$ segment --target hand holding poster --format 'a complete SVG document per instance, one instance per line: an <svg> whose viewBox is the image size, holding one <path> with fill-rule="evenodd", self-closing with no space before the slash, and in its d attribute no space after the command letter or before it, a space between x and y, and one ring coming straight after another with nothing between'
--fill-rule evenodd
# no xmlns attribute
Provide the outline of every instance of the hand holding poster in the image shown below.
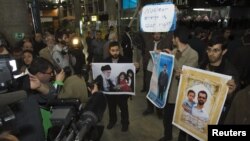
<svg viewBox="0 0 250 141"><path fill-rule="evenodd" d="M97 83L98 87L98 89L104 93L105 94L112 94L117 95L122 94L135 95L135 67L133 63L92 63L93 80Z"/></svg>
<svg viewBox="0 0 250 141"><path fill-rule="evenodd" d="M179 84L175 110L173 120L173 124L182 130L200 140L207 140L208 131L206 126L209 124L217 124L227 95L228 89L227 83L231 78L231 76L224 75L216 73L198 69L186 66L182 66L182 73Z"/></svg>
<svg viewBox="0 0 250 141"><path fill-rule="evenodd" d="M175 8L174 4L173 4L169 2L166 2L164 3L155 4L151 5L147 5L143 7L142 12L140 19L140 26L143 32L166 32L174 30L176 25L176 17Z"/></svg>

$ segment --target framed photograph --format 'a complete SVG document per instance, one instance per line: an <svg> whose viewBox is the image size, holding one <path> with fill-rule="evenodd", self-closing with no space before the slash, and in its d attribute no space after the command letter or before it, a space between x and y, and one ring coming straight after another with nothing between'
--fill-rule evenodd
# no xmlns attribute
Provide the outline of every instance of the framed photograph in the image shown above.
<svg viewBox="0 0 250 141"><path fill-rule="evenodd" d="M217 124L228 92L228 87L226 83L232 78L229 76L212 72L198 69L186 66L183 66L182 69L182 76L181 74L178 90L173 120L173 124L182 130L199 140L207 140L208 124Z"/></svg>

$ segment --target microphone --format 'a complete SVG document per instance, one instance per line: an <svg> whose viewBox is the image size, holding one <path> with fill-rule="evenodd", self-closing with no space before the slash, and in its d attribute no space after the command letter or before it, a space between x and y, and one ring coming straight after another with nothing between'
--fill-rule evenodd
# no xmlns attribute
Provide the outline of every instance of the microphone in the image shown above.
<svg viewBox="0 0 250 141"><path fill-rule="evenodd" d="M25 91L24 90L20 90L18 91L17 91L5 93L0 94L0 107L1 107L17 102L27 97L27 95Z"/></svg>
<svg viewBox="0 0 250 141"><path fill-rule="evenodd" d="M97 121L98 121L98 117L92 112L91 111L88 111L84 112L81 116L78 124L79 124L81 129L80 130L78 133L77 138L78 136L79 141L82 141L84 138L86 134L90 129L92 126L96 125Z"/></svg>

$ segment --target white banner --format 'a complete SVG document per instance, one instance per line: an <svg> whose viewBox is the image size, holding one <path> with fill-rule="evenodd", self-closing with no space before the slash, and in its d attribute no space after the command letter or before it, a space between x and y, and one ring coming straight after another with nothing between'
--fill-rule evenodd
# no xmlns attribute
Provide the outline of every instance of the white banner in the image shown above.
<svg viewBox="0 0 250 141"><path fill-rule="evenodd" d="M176 18L175 5L169 2L165 2L163 3L153 4L144 6L142 10L142 13L140 19L140 26L142 31L145 32L166 32L174 30L176 25Z"/></svg>

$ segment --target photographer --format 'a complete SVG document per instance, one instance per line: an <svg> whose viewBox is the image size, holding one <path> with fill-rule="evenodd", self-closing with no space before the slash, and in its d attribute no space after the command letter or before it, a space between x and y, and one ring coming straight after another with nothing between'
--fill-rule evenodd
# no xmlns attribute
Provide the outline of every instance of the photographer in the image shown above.
<svg viewBox="0 0 250 141"><path fill-rule="evenodd" d="M16 117L15 124L14 124L17 130L17 137L22 141L44 141L45 139L44 131L42 121L42 117L40 111L40 105L46 104L50 100L56 98L56 88L50 83L52 77L54 73L53 67L51 63L45 59L41 58L35 58L32 62L28 70L30 74L25 76L22 78L23 88L27 93L27 97L21 102L16 104L12 109ZM58 74L57 74L55 79L55 83L61 83L64 78L64 74L63 70Z"/></svg>
<svg viewBox="0 0 250 141"><path fill-rule="evenodd" d="M65 31L61 31L59 30L56 34L56 40L57 44L54 47L51 53L55 66L57 70L68 68L69 68L69 72L65 72L69 75L74 74L73 71L73 67L76 61L76 60L69 52L68 47L69 43L69 39L68 35Z"/></svg>
<svg viewBox="0 0 250 141"><path fill-rule="evenodd" d="M84 75L89 72L87 72L82 69L84 65L85 64L79 64L77 69L74 69L75 74L67 77L65 79L64 84L60 93L58 96L58 98L78 98L81 102L82 103L86 103L88 100L88 91L86 83L87 80L84 77Z"/></svg>

